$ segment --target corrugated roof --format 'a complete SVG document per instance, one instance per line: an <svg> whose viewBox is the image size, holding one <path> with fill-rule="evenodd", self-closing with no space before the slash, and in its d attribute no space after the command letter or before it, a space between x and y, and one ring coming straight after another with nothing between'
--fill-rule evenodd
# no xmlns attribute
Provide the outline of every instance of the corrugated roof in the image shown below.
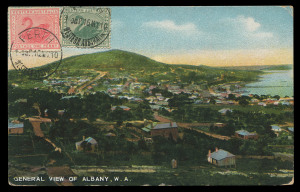
<svg viewBox="0 0 300 192"><path fill-rule="evenodd" d="M239 130L235 132L238 133L240 135L246 136L249 135L255 135L257 134L253 132L251 133L245 130Z"/></svg>
<svg viewBox="0 0 300 192"><path fill-rule="evenodd" d="M275 130L280 130L281 128L279 126L275 125L271 125L272 129Z"/></svg>
<svg viewBox="0 0 300 192"><path fill-rule="evenodd" d="M91 137L89 137L84 140L84 141L92 144L97 144L97 141ZM83 141L79 141L79 142L74 143L77 145L81 145Z"/></svg>
<svg viewBox="0 0 300 192"><path fill-rule="evenodd" d="M238 133L240 135L249 135L249 132L245 130L239 130L235 132Z"/></svg>
<svg viewBox="0 0 300 192"><path fill-rule="evenodd" d="M152 129L158 129L173 128L177 128L177 126L176 122L172 122L172 126L171 123L156 124L154 128Z"/></svg>
<svg viewBox="0 0 300 192"><path fill-rule="evenodd" d="M93 144L97 144L97 141L91 137L89 137L84 140L87 142Z"/></svg>
<svg viewBox="0 0 300 192"><path fill-rule="evenodd" d="M12 129L13 128L23 128L24 126L24 124L22 123L17 123L19 124L14 123L10 123L9 121L8 126L8 128Z"/></svg>
<svg viewBox="0 0 300 192"><path fill-rule="evenodd" d="M234 155L227 151L220 149L216 152L211 153L211 158L218 160L222 160L222 159L235 156L236 155Z"/></svg>
<svg viewBox="0 0 300 192"><path fill-rule="evenodd" d="M150 129L146 128L143 128L141 129L147 132L150 132Z"/></svg>

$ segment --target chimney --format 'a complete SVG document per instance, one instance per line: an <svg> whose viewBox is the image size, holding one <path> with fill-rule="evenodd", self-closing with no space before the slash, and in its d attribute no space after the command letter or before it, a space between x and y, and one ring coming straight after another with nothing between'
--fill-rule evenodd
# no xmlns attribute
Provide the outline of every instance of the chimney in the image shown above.
<svg viewBox="0 0 300 192"><path fill-rule="evenodd" d="M85 136L83 136L83 142L85 140Z"/></svg>
<svg viewBox="0 0 300 192"><path fill-rule="evenodd" d="M218 152L218 148L216 146L215 151L216 152Z"/></svg>
<svg viewBox="0 0 300 192"><path fill-rule="evenodd" d="M170 127L172 127L172 122L170 122Z"/></svg>
<svg viewBox="0 0 300 192"><path fill-rule="evenodd" d="M211 150L209 150L208 153L208 157L211 157Z"/></svg>

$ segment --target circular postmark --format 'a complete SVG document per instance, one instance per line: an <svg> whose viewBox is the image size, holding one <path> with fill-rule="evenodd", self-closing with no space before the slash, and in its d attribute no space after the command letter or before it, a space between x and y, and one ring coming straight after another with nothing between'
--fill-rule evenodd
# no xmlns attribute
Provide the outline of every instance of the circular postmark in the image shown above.
<svg viewBox="0 0 300 192"><path fill-rule="evenodd" d="M109 8L85 7L64 7L62 11L60 16L60 20L62 39L62 45L65 47L90 48L109 48L110 26L110 21L111 13Z"/></svg>
<svg viewBox="0 0 300 192"><path fill-rule="evenodd" d="M60 65L62 60L62 48L59 41L58 37L56 36L50 31L46 29L38 27L32 27L24 30L18 34L19 41L16 43L12 42L10 49L10 59L13 67L18 71L22 72L22 75L28 76L28 78L33 79L44 79L48 77L54 73Z"/></svg>

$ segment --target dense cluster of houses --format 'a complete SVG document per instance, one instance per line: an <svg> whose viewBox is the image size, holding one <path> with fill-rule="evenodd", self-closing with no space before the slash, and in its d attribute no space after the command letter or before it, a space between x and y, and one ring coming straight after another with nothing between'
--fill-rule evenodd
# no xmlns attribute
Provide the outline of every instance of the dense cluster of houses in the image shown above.
<svg viewBox="0 0 300 192"><path fill-rule="evenodd" d="M184 84L178 85L176 82L167 84L150 85L149 83L141 83L135 78L129 75L116 78L110 78L107 76L101 78L99 82L94 82L87 86L85 92L92 93L99 84L103 87L103 91L113 97L127 98L130 102L141 102L142 100L140 96L142 92L147 93L150 95L146 100L153 104L152 109L157 110L164 108L167 110L171 110L167 107L169 98L163 97L160 93L152 94L152 90L155 88L166 90L174 94L186 93L195 104L206 104L211 103L213 98L215 105L238 105L237 101L228 99L229 95L232 94L237 98L243 96L251 96L250 105L258 105L262 106L273 105L294 105L294 98L292 97L276 99L272 98L261 100L254 98L252 94L248 94L242 87L242 82L237 82L225 83L211 86L209 90L203 88L203 86L192 83L190 84ZM53 91L61 93L76 94L76 88L91 80L91 77L85 76L80 76L78 77L71 77L43 80L43 83Z"/></svg>

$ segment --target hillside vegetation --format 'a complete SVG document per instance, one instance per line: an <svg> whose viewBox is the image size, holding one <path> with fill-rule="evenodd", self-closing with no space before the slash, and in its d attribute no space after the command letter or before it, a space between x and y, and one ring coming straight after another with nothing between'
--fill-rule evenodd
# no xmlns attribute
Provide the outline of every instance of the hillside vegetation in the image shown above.
<svg viewBox="0 0 300 192"><path fill-rule="evenodd" d="M166 82L199 83L220 83L232 81L251 81L256 80L257 76L263 72L257 71L251 71L228 69L217 68L200 65L202 66L186 65L182 64L178 65L174 65L158 62L149 58L135 53L119 50L111 50L109 51L75 56L63 59L58 69L55 74L50 77L78 76L91 75L98 71L103 71L108 72L110 78L123 76L124 77L128 77L137 78L139 82L156 83L162 81ZM9 71L9 81L19 80L23 77L14 70ZM68 75L61 75L65 70ZM51 63L47 65L53 65L56 63ZM42 67L48 66L46 65Z"/></svg>

